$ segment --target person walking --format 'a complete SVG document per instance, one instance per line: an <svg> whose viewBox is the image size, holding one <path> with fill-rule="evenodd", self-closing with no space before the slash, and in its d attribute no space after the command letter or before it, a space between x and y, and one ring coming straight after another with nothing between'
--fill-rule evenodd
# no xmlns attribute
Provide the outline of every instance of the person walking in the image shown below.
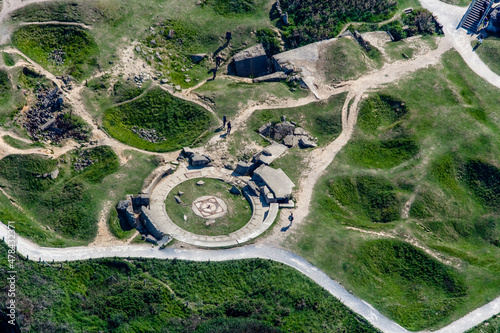
<svg viewBox="0 0 500 333"><path fill-rule="evenodd" d="M222 128L225 128L227 119L227 117L225 114L222 119L223 120L223 124Z"/></svg>
<svg viewBox="0 0 500 333"><path fill-rule="evenodd" d="M290 227L292 224L294 219L293 214L293 212L291 212L289 217L288 218L290 222Z"/></svg>
<svg viewBox="0 0 500 333"><path fill-rule="evenodd" d="M227 123L227 135L229 135L231 131L231 123L229 120Z"/></svg>

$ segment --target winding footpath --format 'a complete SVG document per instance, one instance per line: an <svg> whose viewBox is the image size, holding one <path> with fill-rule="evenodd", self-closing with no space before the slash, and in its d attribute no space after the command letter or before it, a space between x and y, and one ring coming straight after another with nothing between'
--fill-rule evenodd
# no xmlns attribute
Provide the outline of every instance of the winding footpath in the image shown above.
<svg viewBox="0 0 500 333"><path fill-rule="evenodd" d="M500 77L489 69L479 58L470 45L473 37L456 28L466 9L446 4L437 0L420 0L423 6L433 12L444 27L445 36L439 39L438 48L416 59L387 64L381 69L346 84L341 88L329 91L329 95L344 92L349 92L342 110L342 133L338 138L326 147L312 151L309 166L309 172L301 183L297 204L300 209L296 211L294 223L299 224L305 220L309 212L314 186L338 153L350 139L357 121L358 104L365 93L371 89L393 82L417 70L438 64L443 53L453 48L457 50L469 67L482 78L500 89ZM280 262L296 269L310 278L340 300L352 310L365 318L374 326L384 332L409 332L383 315L366 302L354 296L338 283L330 278L322 271L294 253L270 245L252 245L225 250L181 249L171 248L160 250L156 247L140 245L93 246L66 248L49 248L41 247L17 235L16 239L18 252L31 260L58 261L86 260L91 258L114 257L134 257L204 261L219 261L258 258ZM436 332L445 333L456 333L465 331L500 312L500 296L498 298ZM77 105L79 113L90 125L94 134L100 139L100 144L107 144L121 151L128 149L137 150L110 138L94 124L92 118L85 110L78 89L66 94L71 104ZM3 23L12 11L28 4L48 0L4 0L0 16L0 44L4 44L10 34L10 26ZM51 154L37 148L23 151L13 148L5 148L3 143L0 147L0 159L10 154L31 153L35 152ZM243 123L256 110L262 107L269 108L269 105L255 107L250 107L239 114L237 119ZM9 231L6 225L0 223L0 237L7 238ZM68 145L53 155L59 155L74 147ZM309 97L298 102L308 104L316 99ZM42 68L35 68L52 79L51 75ZM20 51L8 49L14 53ZM330 96L320 96L325 99ZM215 137L214 141L221 140Z"/></svg>

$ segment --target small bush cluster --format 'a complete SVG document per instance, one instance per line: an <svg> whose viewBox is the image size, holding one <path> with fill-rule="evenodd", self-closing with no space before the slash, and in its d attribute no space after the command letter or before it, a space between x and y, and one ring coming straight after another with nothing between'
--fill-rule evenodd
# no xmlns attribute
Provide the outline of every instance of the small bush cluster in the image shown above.
<svg viewBox="0 0 500 333"><path fill-rule="evenodd" d="M326 1L312 0L297 1L290 0L282 0L281 4L283 12L287 12L289 16L289 25L283 28L284 30L283 35L287 40L290 47L297 47L321 40L335 37L347 22L374 22L380 20L389 18L394 12L397 5L397 1L387 0L368 0L370 1L356 0Z"/></svg>

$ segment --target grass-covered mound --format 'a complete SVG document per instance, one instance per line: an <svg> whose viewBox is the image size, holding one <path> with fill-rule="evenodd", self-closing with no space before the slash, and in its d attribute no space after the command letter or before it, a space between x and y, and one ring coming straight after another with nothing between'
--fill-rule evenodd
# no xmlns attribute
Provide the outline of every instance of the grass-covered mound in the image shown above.
<svg viewBox="0 0 500 333"><path fill-rule="evenodd" d="M375 0L365 1L351 0L331 1L309 0L300 1L288 0L282 0L281 5L283 12L289 14L289 25L284 27L284 31L283 35L287 38L292 47L302 46L316 41L335 37L347 22L374 22L389 18L394 12L397 5L397 1L387 0Z"/></svg>
<svg viewBox="0 0 500 333"><path fill-rule="evenodd" d="M79 172L70 169L70 164L66 168L62 167L57 178L53 179L49 174L58 168L58 160L49 159L34 155L10 155L0 161L0 176L4 184L8 186L14 197L18 198L22 206L25 206L40 223L48 226L65 236L83 240L89 240L94 236L97 230L96 223L97 216L91 213L99 203L92 201L92 190L89 183L100 183L104 177L115 172L118 168L118 156L108 147L100 147L84 151L80 155L72 156L72 159L84 158L93 161L92 165Z"/></svg>
<svg viewBox="0 0 500 333"><path fill-rule="evenodd" d="M29 57L54 74L69 74L77 79L81 79L88 75L94 70L97 63L97 57L98 48L91 34L85 29L76 26L54 25L29 25L20 28L14 32L12 40L15 46Z"/></svg>
<svg viewBox="0 0 500 333"><path fill-rule="evenodd" d="M467 288L463 276L456 271L409 244L403 242L391 240L373 240L363 244L356 253L357 261L353 265L346 264L344 269L351 272L357 276L354 288L365 294L377 289L378 298L374 305L389 303L384 305L399 323L411 330L418 330L430 323L437 322L444 316L449 315L457 305L463 302L463 297L467 295ZM404 311L400 310L404 307Z"/></svg>
<svg viewBox="0 0 500 333"><path fill-rule="evenodd" d="M176 150L191 145L199 139L210 127L212 120L211 114L199 105L175 97L160 88L150 90L140 98L106 110L103 119L103 125L111 136L129 145L145 150L162 152ZM131 130L135 127L146 130L155 130L158 137L165 138L156 143L145 140Z"/></svg>
<svg viewBox="0 0 500 333"><path fill-rule="evenodd" d="M376 177L365 175L354 177L342 176L329 180L329 196L324 199L327 207L334 207L337 202L341 206L359 213L363 212L369 221L378 222L390 222L398 219L400 214L400 204L397 198L397 194L395 186L389 181L381 177Z"/></svg>
<svg viewBox="0 0 500 333"><path fill-rule="evenodd" d="M351 332L378 332L373 327L312 281L293 269L282 264L263 260L249 260L218 262L191 262L175 260L142 260L102 259L64 263L62 270L57 263L50 267L17 257L16 261L17 277L17 322L22 331L42 331L165 332L166 327L171 333L202 332L326 332L346 331ZM7 248L3 242L0 246L0 265L7 267ZM7 301L7 293L1 293L0 299L4 305ZM6 288L8 280L2 279L0 288ZM5 307L1 307L0 314L5 313Z"/></svg>
<svg viewBox="0 0 500 333"><path fill-rule="evenodd" d="M250 205L243 195L235 195L228 192L232 186L220 180L214 179L202 179L206 183L201 186L195 184L201 179L193 179L184 182L173 188L165 200L165 208L172 221L180 227L186 230L197 234L213 236L220 235L225 235L238 230L248 223L252 215L252 210ZM193 201L202 196L214 196L224 201L227 206L227 214L219 218L215 218L215 223L207 225L205 223L209 218L205 219L200 217L193 212L192 207ZM179 204L173 199L179 192L185 193L180 198L184 204Z"/></svg>
<svg viewBox="0 0 500 333"><path fill-rule="evenodd" d="M40 147L44 147L44 145L40 142L29 143L24 141L20 140L8 135L4 135L2 138L4 142L11 146L15 148L22 149L30 149Z"/></svg>
<svg viewBox="0 0 500 333"><path fill-rule="evenodd" d="M351 140L339 154L315 188L316 196L312 202L310 222L297 231L298 242L295 249L359 296L376 305L379 310L411 330L436 329L445 325L497 297L500 292L500 217L498 196L500 180L500 122L496 105L500 102L498 91L469 70L457 53L451 52L444 55L440 67L420 70L377 93L372 93L360 106L358 125ZM390 274L397 266L410 270L424 269L408 255L404 260L386 259L385 277L375 275L370 278L382 287L367 284L367 277L360 275L360 270L346 268L370 266L362 251L367 240L377 239L383 235L420 246L447 266L456 268L467 293L460 297L431 288L420 288L421 282L401 283L401 274ZM353 156L354 148L367 141L378 145L403 135L410 139L419 147L416 154L398 165L386 168L379 167L384 158L370 160L360 154L370 154L368 149ZM374 219L368 213L380 215L380 205L366 206L358 185L359 179L367 175L386 181L393 191L377 194L378 185L369 185L376 203L384 203L385 198L396 199L399 206L393 206L395 220L385 223L373 223ZM399 286L399 291L387 292L387 285ZM360 228L377 234L363 233L346 227ZM424 279L431 281L435 275L426 271ZM448 285L443 282L442 291Z"/></svg>
<svg viewBox="0 0 500 333"><path fill-rule="evenodd" d="M98 216L106 202L113 204L127 194L139 192L143 181L156 166L156 162L151 157L129 152L125 152L129 160L126 165L120 166L116 155L109 147L104 146L78 151L73 151L57 159L49 159L39 155L10 155L0 161L0 184L9 195L14 198L20 209L10 203L7 197L0 193L0 221L16 221L16 232L44 246L59 246L82 245L92 240L96 233ZM54 180L49 174L57 169L60 171ZM78 166L87 164L86 161L90 161L90 165L82 168Z"/></svg>

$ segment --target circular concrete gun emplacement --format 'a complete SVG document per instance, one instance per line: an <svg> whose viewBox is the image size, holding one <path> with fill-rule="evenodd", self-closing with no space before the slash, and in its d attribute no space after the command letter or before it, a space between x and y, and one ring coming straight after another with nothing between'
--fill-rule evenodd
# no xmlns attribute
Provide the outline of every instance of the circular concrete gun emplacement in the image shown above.
<svg viewBox="0 0 500 333"><path fill-rule="evenodd" d="M158 232L188 244L210 248L235 246L246 242L257 237L270 227L277 216L279 207L277 203L268 204L261 198L260 193L255 193L247 183L251 178L234 175L230 170L212 167L207 167L199 169L193 169L180 165L176 172L161 179L151 191L149 209L143 209L149 228L153 228ZM226 225L229 232L215 235L206 234L222 226L221 220L231 217ZM240 196L228 192L233 185L242 190ZM181 191L181 185L189 185L194 192L188 195L187 191ZM209 193L204 193L205 190L214 189ZM225 190L216 190L219 185ZM242 216L248 217L242 222ZM244 204L249 208L241 208ZM189 195L194 198L188 200Z"/></svg>

